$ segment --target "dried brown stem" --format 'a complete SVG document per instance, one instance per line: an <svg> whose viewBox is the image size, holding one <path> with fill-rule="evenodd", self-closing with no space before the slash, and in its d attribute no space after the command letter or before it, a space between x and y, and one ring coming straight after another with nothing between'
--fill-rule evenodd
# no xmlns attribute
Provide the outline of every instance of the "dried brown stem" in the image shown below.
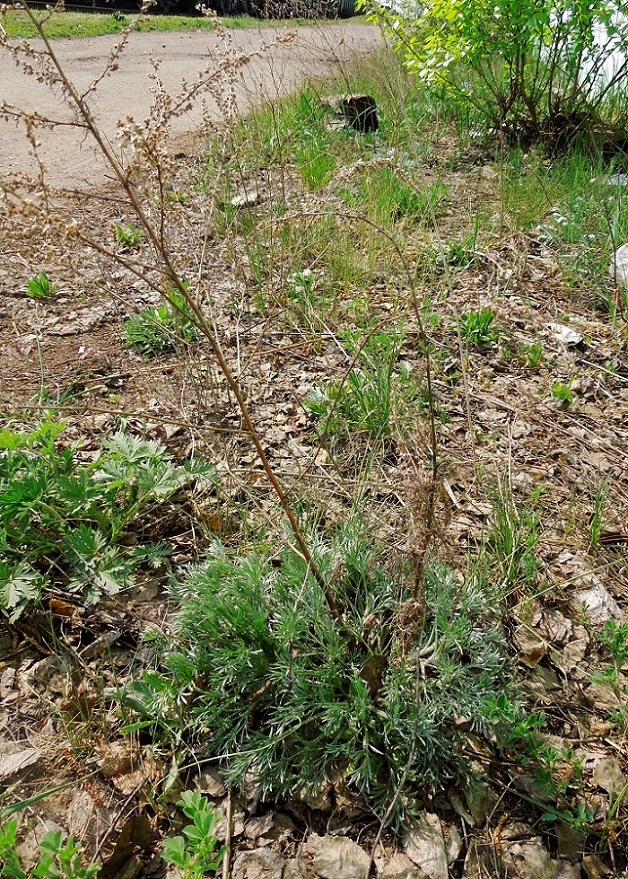
<svg viewBox="0 0 628 879"><path fill-rule="evenodd" d="M221 348L219 341L198 304L190 295L160 232L155 228L141 202L135 187L114 153L96 121L84 96L80 95L63 68L48 37L37 18L24 1L22 6L36 28L44 44L47 56L54 68L67 99L91 134L126 195L160 262L171 287L179 293L194 316L194 322L205 337L224 377L236 400L248 433L266 475L278 498L287 517L302 555L323 592L331 614L335 619L340 620L341 616L332 593L315 563L287 496L266 454L248 408L241 386L233 374ZM190 100L201 90L201 82L191 88ZM181 101L175 106L175 113L183 106ZM243 63L241 58L232 63L239 65ZM167 292L159 291L168 299Z"/></svg>

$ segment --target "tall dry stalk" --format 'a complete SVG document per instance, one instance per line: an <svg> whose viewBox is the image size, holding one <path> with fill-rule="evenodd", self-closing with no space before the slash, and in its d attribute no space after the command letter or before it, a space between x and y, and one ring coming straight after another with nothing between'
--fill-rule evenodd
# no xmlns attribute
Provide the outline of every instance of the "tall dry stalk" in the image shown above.
<svg viewBox="0 0 628 879"><path fill-rule="evenodd" d="M22 0L21 6L38 32L44 48L38 50L26 41L16 46L0 33L0 47L10 54L24 74L34 77L60 93L66 106L72 111L75 124L90 137L112 172L127 203L151 246L153 262L149 265L139 264L100 242L77 224L67 224L55 211L54 199L46 181L45 170L38 151L37 128L55 121L22 110L5 102L0 107L0 117L22 120L38 164L39 202L28 200L29 209L64 232L68 237L78 239L99 254L113 260L157 291L174 308L181 312L177 297L192 317L192 321L205 338L219 369L236 401L248 434L265 473L287 517L302 555L323 592L332 616L340 621L340 613L330 589L314 561L295 513L279 478L269 460L249 410L243 390L224 353L215 327L190 293L176 255L169 244L167 185L173 170L173 160L170 148L170 127L174 119L189 111L196 100L209 91L216 99L227 121L233 121L235 110L234 82L239 70L271 46L247 54L234 52L227 32L218 25L225 47L222 57L205 68L194 83L184 85L176 98L169 95L159 77L159 63L154 61L154 100L149 118L142 125L129 116L120 125L120 141L127 154L125 161L119 157L97 122L90 101L102 79L117 68L120 53L127 45L132 28L127 29L109 57L105 71L82 93L67 74L39 17ZM6 183L2 187L8 201L23 201L23 193ZM289 35L276 37L272 45L291 39Z"/></svg>

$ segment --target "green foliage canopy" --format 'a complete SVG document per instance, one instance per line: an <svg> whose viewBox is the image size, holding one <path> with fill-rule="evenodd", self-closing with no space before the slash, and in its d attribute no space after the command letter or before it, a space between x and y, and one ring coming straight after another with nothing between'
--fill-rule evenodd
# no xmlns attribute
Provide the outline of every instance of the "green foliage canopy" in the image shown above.
<svg viewBox="0 0 628 879"><path fill-rule="evenodd" d="M625 89L628 77L628 21L617 0L424 0L413 14L380 9L376 10L404 56L407 69L432 86L438 84L455 96L468 102L494 125L505 126L516 132L532 130L535 135L546 120L580 122L585 118L594 119L609 95L616 89ZM613 51L618 59L612 71L603 73L609 56Z"/></svg>

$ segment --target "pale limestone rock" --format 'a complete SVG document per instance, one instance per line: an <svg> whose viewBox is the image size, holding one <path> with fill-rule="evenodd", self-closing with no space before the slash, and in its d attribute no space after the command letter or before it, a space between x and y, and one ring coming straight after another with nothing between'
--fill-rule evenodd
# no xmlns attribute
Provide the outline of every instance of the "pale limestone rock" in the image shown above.
<svg viewBox="0 0 628 879"><path fill-rule="evenodd" d="M233 879L283 879L284 867L284 858L278 853L266 848L247 851L240 851L236 857L233 865L232 874Z"/></svg>
<svg viewBox="0 0 628 879"><path fill-rule="evenodd" d="M311 857L312 867L313 872L321 879L366 879L366 875L369 868L370 858L369 854L351 839L343 837L326 836L322 837L312 833L303 847L302 853Z"/></svg>
<svg viewBox="0 0 628 879"><path fill-rule="evenodd" d="M433 813L423 812L421 816L410 825L404 836L403 843L404 850L409 857L429 879L448 879L449 874L447 850L439 817Z"/></svg>

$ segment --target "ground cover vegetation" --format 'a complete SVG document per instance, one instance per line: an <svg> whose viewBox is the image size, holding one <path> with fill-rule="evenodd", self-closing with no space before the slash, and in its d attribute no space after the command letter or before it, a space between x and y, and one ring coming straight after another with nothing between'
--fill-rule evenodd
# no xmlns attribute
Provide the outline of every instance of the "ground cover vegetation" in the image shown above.
<svg viewBox="0 0 628 879"><path fill-rule="evenodd" d="M47 34L52 38L68 38L91 37L121 33L135 21L136 16L134 12L115 10L109 13L99 12L85 12L64 10L44 14ZM215 30L215 24L212 18L197 13L193 15L175 14L147 14L134 27L140 33L162 31ZM37 27L26 13L18 7L9 8L3 18L3 26L10 39L30 39L38 36ZM226 28L250 28L259 27L261 18L243 14L230 14L230 10L225 10L225 14L221 13L221 25ZM314 6L308 10L304 8L288 16L291 28L307 22L311 24L314 19L321 26L321 20L325 16ZM278 7L276 18L272 13L272 8L264 18L264 25L285 26L286 18Z"/></svg>
<svg viewBox="0 0 628 879"><path fill-rule="evenodd" d="M510 80L520 69L501 45L511 32L477 16L485 54L469 54L467 4L446 30L452 64L426 65L420 47L444 41L439 14L455 8L433 3L420 27L398 34L413 76L389 50L239 119L229 99L241 60L226 54L220 79L206 78L224 108L223 126L207 129L193 160L174 162L158 77L154 110L145 125L127 119L117 153L100 134L85 100L54 65L54 44L24 57L73 103L117 180L88 198L6 178L2 181L3 319L0 457L0 609L6 619L0 685L1 876L27 876L150 875L163 861L187 877L265 869L277 875L325 875L323 846L348 840L356 878L420 869L431 876L619 875L628 862L625 753L628 635L625 622L628 483L624 464L628 402L628 294L608 268L617 245L628 240L620 93L576 107L578 137L551 138L544 94ZM379 125L365 134L335 115L327 96L340 91L374 96ZM524 69L567 23L540 14L522 45ZM467 77L473 78L473 109L460 113Z"/></svg>

